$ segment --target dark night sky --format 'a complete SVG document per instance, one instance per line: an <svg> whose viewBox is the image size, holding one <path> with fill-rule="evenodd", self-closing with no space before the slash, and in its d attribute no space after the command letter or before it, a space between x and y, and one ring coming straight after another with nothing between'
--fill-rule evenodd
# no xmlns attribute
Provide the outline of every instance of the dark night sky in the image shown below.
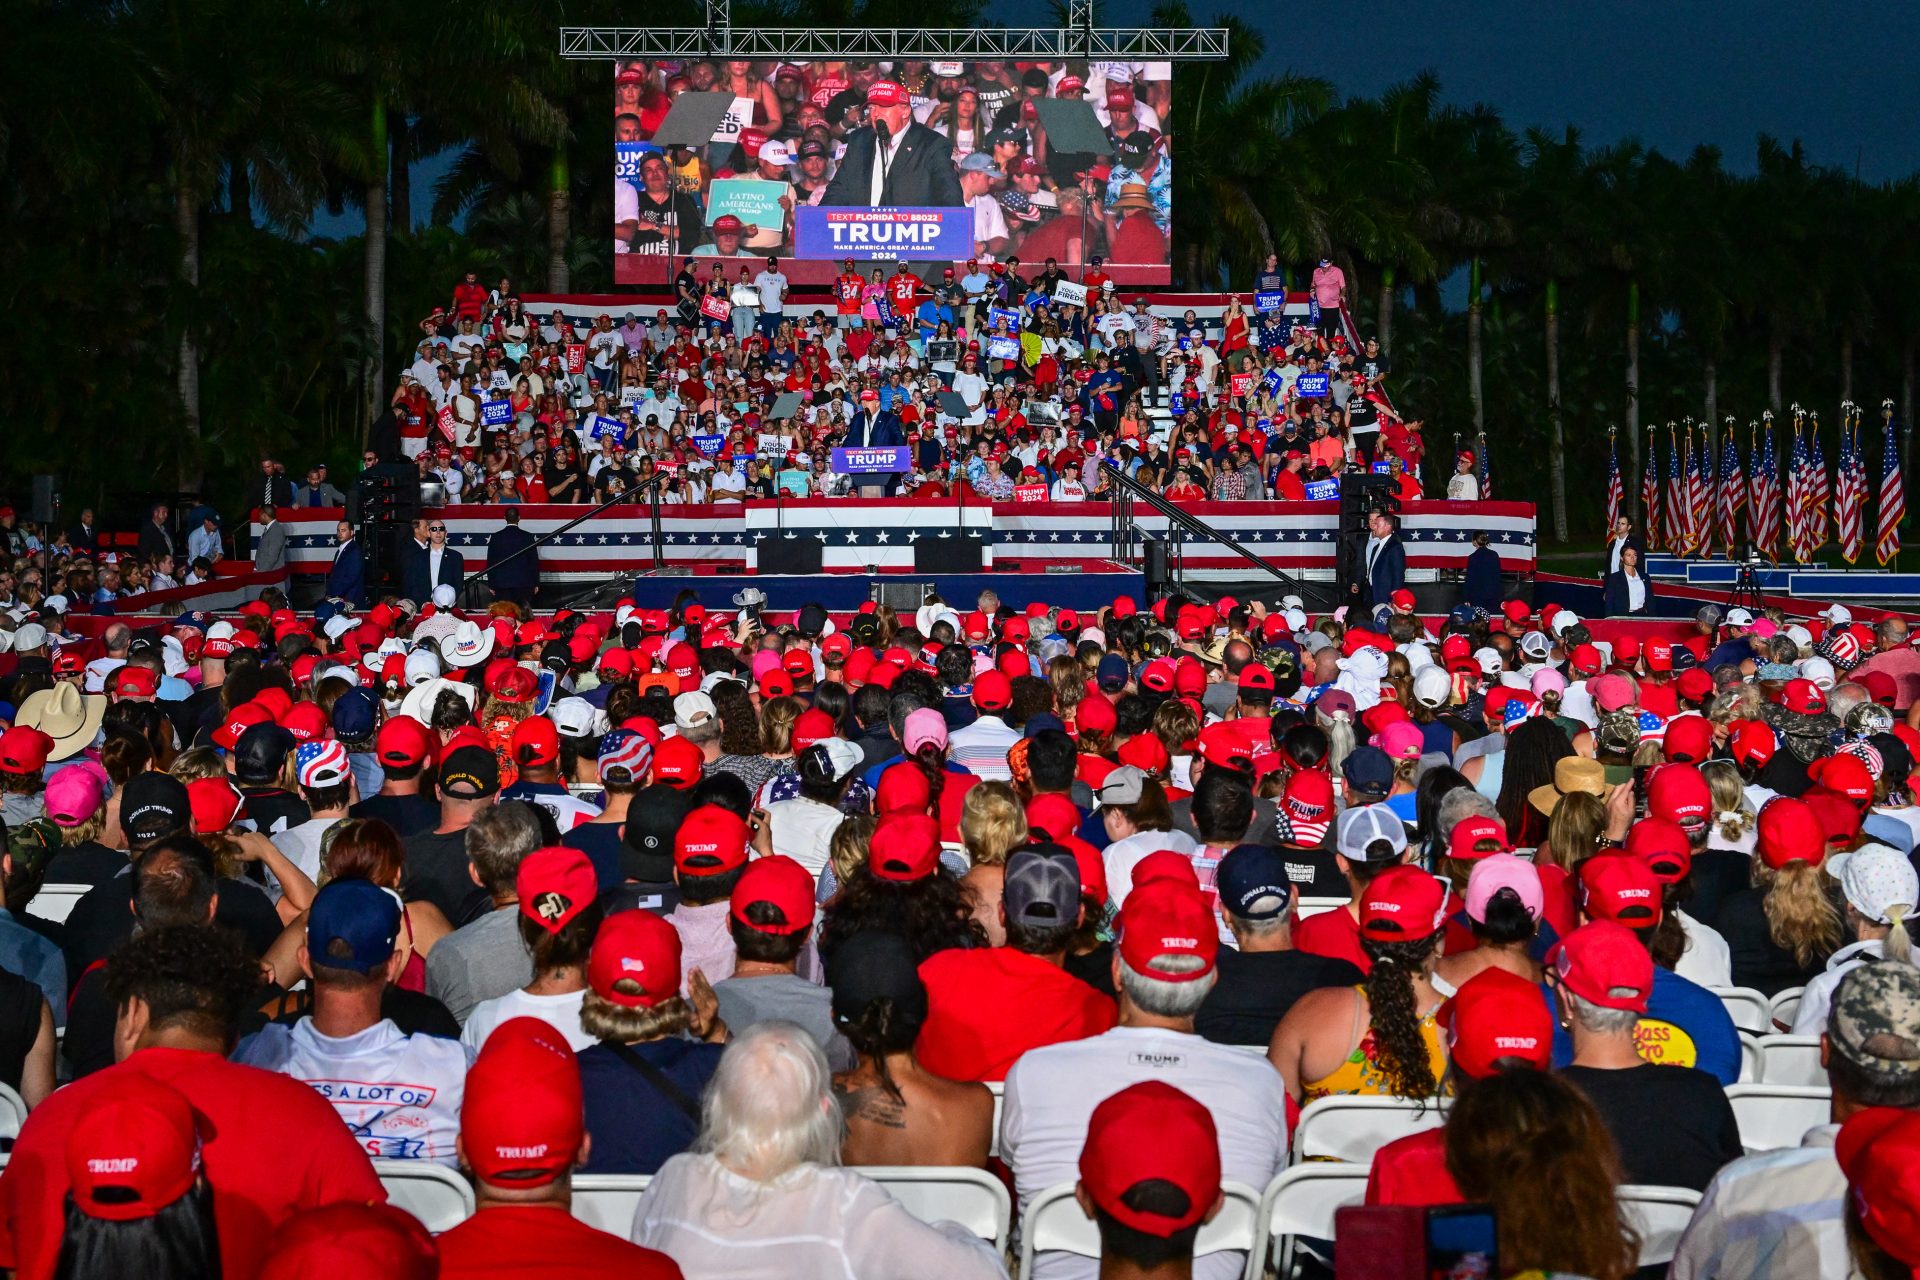
<svg viewBox="0 0 1920 1280"><path fill-rule="evenodd" d="M1702 141L1719 145L1734 172L1751 172L1758 134L1802 139L1814 163L1858 170L1868 182L1901 177L1920 169L1920 97L1911 62L1920 47L1920 9L1907 5L1792 5L1776 0L1717 3L1517 3L1507 0L1444 4L1423 0L1377 0L1372 4L1312 7L1306 39L1290 38L1285 16L1301 7L1253 0L1189 0L1197 24L1228 12L1263 30L1268 45L1261 73L1299 72L1328 78L1343 96L1370 95L1428 68L1439 76L1448 102L1493 105L1512 128L1577 126L1590 146L1634 136L1678 159ZM1110 0L1095 11L1101 26L1143 25L1151 6L1141 0ZM1032 21L1027 0L1017 6L1000 0L990 12L1004 22Z"/></svg>

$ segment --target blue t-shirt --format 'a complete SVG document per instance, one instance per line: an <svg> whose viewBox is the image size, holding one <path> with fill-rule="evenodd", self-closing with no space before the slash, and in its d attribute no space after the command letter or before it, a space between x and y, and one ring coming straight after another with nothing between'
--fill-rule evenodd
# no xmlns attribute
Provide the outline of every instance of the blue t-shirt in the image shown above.
<svg viewBox="0 0 1920 1280"><path fill-rule="evenodd" d="M603 1044L588 1047L578 1055L587 1130L594 1135L591 1154L582 1172L598 1174L655 1174L666 1160L689 1149L698 1131L698 1122L609 1047ZM662 1074L690 1100L697 1114L699 1100L723 1053L724 1046L670 1038L627 1047Z"/></svg>
<svg viewBox="0 0 1920 1280"><path fill-rule="evenodd" d="M621 855L625 846L621 835L624 823L583 823L561 836L562 845L579 851L586 855L594 870L598 887L602 892L621 883L625 878L621 866Z"/></svg>
<svg viewBox="0 0 1920 1280"><path fill-rule="evenodd" d="M1738 1033L1723 1003L1711 991L1669 970L1656 966L1649 1010L1641 1019L1635 1037L1643 1057L1653 1062L1695 1067L1716 1077L1723 1086L1738 1083L1742 1054ZM1570 1034L1556 1024L1553 1062L1556 1069L1570 1064L1574 1055Z"/></svg>

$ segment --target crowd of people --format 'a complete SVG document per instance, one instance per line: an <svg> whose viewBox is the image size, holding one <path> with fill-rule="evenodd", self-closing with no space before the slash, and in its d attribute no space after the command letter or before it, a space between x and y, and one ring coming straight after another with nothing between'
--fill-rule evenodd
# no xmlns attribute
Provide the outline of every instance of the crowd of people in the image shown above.
<svg viewBox="0 0 1920 1280"><path fill-rule="evenodd" d="M795 256L795 209L805 206L967 207L972 213L972 249L983 257L1056 257L1074 268L1105 255L1114 262L1165 267L1168 259L1171 213L1170 62L848 62L772 63L696 60L620 63L615 75L615 253L736 257ZM734 111L710 143L683 146L684 127L664 147L653 142L682 93L734 95ZM1086 103L1092 118L1069 123L1068 143L1085 146L1081 128L1103 133L1106 154L1065 150L1050 135L1043 102ZM876 166L880 128L885 128L887 158Z"/></svg>
<svg viewBox="0 0 1920 1280"><path fill-rule="evenodd" d="M303 617L275 593L238 614L80 640L41 620L0 627L0 813L6 833L0 961L0 1076L31 1109L0 1178L0 1260L22 1278L549 1274L560 1260L589 1275L1003 1276L997 1251L954 1223L924 1223L859 1170L875 1164L990 1167L1022 1206L1065 1184L1099 1226L1103 1261L1043 1249L1034 1276L1239 1274L1241 1254L1193 1251L1225 1178L1259 1188L1286 1166L1299 1109L1336 1094L1432 1100L1446 1123L1375 1153L1367 1196L1378 1204L1492 1203L1503 1275L1534 1267L1612 1280L1634 1272L1637 1240L1610 1187L1645 1182L1707 1193L1674 1267L1680 1277L1890 1275L1917 1262L1910 1163L1920 1109L1920 979L1912 951L1920 658L1893 627L1704 610L1686 638L1604 643L1566 609L1461 610L1433 628L1403 608L1366 624L1224 599L1117 600L1093 613L979 600L775 615L751 586L732 603L535 616L508 602L476 616L387 598L360 614L331 599ZM1796 1151L1745 1156L1723 1087L1739 1079L1740 1042L1715 988L1804 989L1792 1031L1823 1036L1834 1118ZM479 1212L435 1241L390 1209L369 1158L437 1163L472 1180ZM572 1170L653 1176L623 1240L570 1217Z"/></svg>
<svg viewBox="0 0 1920 1280"><path fill-rule="evenodd" d="M1077 282L1051 256L1025 267L1017 257L938 268L844 264L829 299L801 303L775 257L737 267L689 255L675 281L675 306L575 321L562 311L530 315L507 279L490 288L470 273L428 318L369 457L405 456L452 502L601 502L656 479L668 503L729 503L751 498L893 494L1068 502L1104 498L1111 486L1102 461L1175 500L1302 500L1334 491L1307 487L1357 469L1392 475L1401 500L1422 497L1423 423L1398 415L1382 385L1389 363L1377 340L1353 341L1340 318L1345 279L1328 263L1316 277L1318 320L1253 309L1231 295L1218 321L1157 315L1145 298L1122 298L1096 256ZM895 470L855 473L837 469L834 448L899 448ZM1444 488L1449 499L1479 498L1473 455L1463 454ZM1280 290L1284 277L1271 259L1260 281Z"/></svg>

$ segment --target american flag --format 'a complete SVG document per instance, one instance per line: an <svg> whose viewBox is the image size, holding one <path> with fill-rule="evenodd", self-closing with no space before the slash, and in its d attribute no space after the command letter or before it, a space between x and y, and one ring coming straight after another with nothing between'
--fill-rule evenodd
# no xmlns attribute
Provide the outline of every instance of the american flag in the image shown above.
<svg viewBox="0 0 1920 1280"><path fill-rule="evenodd" d="M1721 535L1731 557L1736 556L1738 547L1738 520L1739 512L1746 499L1746 480L1736 440L1733 420L1728 418L1724 434L1720 466L1718 516Z"/></svg>
<svg viewBox="0 0 1920 1280"><path fill-rule="evenodd" d="M1898 435L1894 429L1891 402L1883 406L1883 476L1879 491L1878 527L1876 552L1879 563L1884 567L1900 550L1899 525L1905 513L1901 452Z"/></svg>
<svg viewBox="0 0 1920 1280"><path fill-rule="evenodd" d="M1867 494L1865 467L1859 446L1857 412L1854 406L1848 405L1843 412L1840 425L1841 447L1834 493L1834 514L1836 533L1842 555L1850 565L1856 562L1862 548L1864 515L1863 509Z"/></svg>
<svg viewBox="0 0 1920 1280"><path fill-rule="evenodd" d="M1624 502L1624 489L1617 450L1616 433L1609 429L1609 457L1606 522L1610 537L1613 528L1619 519Z"/></svg>
<svg viewBox="0 0 1920 1280"><path fill-rule="evenodd" d="M1755 548L1777 563L1776 551L1781 519L1781 500L1779 466L1770 416L1765 426L1764 445L1755 444L1752 506L1749 523Z"/></svg>
<svg viewBox="0 0 1920 1280"><path fill-rule="evenodd" d="M1688 525L1691 508L1688 500L1682 449L1679 443L1676 429L1669 423L1670 435L1669 466L1665 499L1667 511L1667 542L1669 551L1675 554L1686 554L1690 541Z"/></svg>
<svg viewBox="0 0 1920 1280"><path fill-rule="evenodd" d="M1662 549L1661 530L1661 495L1657 459L1657 435L1650 430L1648 437L1642 477L1641 502L1644 518L1647 543L1650 550Z"/></svg>
<svg viewBox="0 0 1920 1280"><path fill-rule="evenodd" d="M1818 438L1819 421L1818 414L1813 414L1808 435L1807 466L1808 470L1807 489L1804 496L1808 507L1808 524L1809 556L1818 552L1828 539L1827 507L1832 498L1832 488L1824 453Z"/></svg>
<svg viewBox="0 0 1920 1280"><path fill-rule="evenodd" d="M1479 481L1480 501L1493 501L1493 492L1491 482L1489 452L1485 436L1482 434L1477 437L1477 453L1479 472Z"/></svg>
<svg viewBox="0 0 1920 1280"><path fill-rule="evenodd" d="M1795 560L1803 564L1811 560L1809 505L1811 463L1802 424L1796 419L1793 450L1788 465L1786 499L1788 542Z"/></svg>
<svg viewBox="0 0 1920 1280"><path fill-rule="evenodd" d="M1694 434L1690 423L1687 429L1688 451L1688 553L1698 555L1710 548L1712 529L1712 486L1711 459L1705 443L1696 446Z"/></svg>

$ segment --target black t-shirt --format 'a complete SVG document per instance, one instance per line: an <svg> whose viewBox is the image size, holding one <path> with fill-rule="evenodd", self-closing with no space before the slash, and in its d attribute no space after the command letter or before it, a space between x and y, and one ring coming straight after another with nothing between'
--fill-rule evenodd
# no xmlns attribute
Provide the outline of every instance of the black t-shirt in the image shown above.
<svg viewBox="0 0 1920 1280"><path fill-rule="evenodd" d="M57 853L46 865L43 884L83 884L97 887L115 878L129 867L129 858L126 852L109 849L95 841L87 841Z"/></svg>
<svg viewBox="0 0 1920 1280"><path fill-rule="evenodd" d="M1801 986L1824 970L1830 950L1816 952L1807 966L1801 966L1791 952L1774 943L1764 908L1765 890L1749 887L1729 896L1720 910L1715 925L1729 946L1733 981L1736 986L1750 987L1770 997L1786 989Z"/></svg>
<svg viewBox="0 0 1920 1280"><path fill-rule="evenodd" d="M1217 980L1196 1017L1196 1030L1207 1040L1224 1044L1267 1045L1276 1025L1297 1000L1307 992L1322 987L1359 985L1365 978L1359 969L1348 961L1293 950L1249 953L1223 946L1217 961Z"/></svg>
<svg viewBox="0 0 1920 1280"><path fill-rule="evenodd" d="M356 819L376 819L386 822L403 840L434 828L438 823L441 807L431 798L415 795L377 795L365 799L350 807L349 816Z"/></svg>
<svg viewBox="0 0 1920 1280"><path fill-rule="evenodd" d="M1569 1066L1561 1071L1562 1076L1585 1092L1595 1105L1614 1140L1627 1183L1685 1187L1702 1192L1723 1165L1744 1155L1737 1124L1724 1090L1714 1076L1693 1068L1650 1063L1622 1070Z"/></svg>
<svg viewBox="0 0 1920 1280"><path fill-rule="evenodd" d="M240 789L246 799L247 813L259 831L269 834L303 824L311 818L309 807L300 796L277 786L258 786L240 785Z"/></svg>
<svg viewBox="0 0 1920 1280"><path fill-rule="evenodd" d="M561 845L584 852L593 866L599 888L604 891L618 885L624 879L620 860L625 847L622 837L623 822L583 822L562 836Z"/></svg>
<svg viewBox="0 0 1920 1280"><path fill-rule="evenodd" d="M0 969L0 1082L16 1090L21 1086L26 1058L37 1040L40 1028L41 1010L45 1005L45 997L38 985L11 971Z"/></svg>
<svg viewBox="0 0 1920 1280"><path fill-rule="evenodd" d="M1684 911L1697 921L1715 928L1730 899L1751 887L1752 855L1726 850L1708 849L1694 853L1691 866L1692 894L1683 904Z"/></svg>
<svg viewBox="0 0 1920 1280"><path fill-rule="evenodd" d="M428 830L405 839L406 869L404 896L410 899L430 902L442 911L455 928L485 915L492 907L488 893L473 882L465 849L465 828L446 833Z"/></svg>
<svg viewBox="0 0 1920 1280"><path fill-rule="evenodd" d="M1118 997L1112 978L1111 962L1113 953L1113 943L1103 942L1084 954L1068 954L1063 961L1063 970L1111 998Z"/></svg>
<svg viewBox="0 0 1920 1280"><path fill-rule="evenodd" d="M1288 876L1299 896L1344 898L1350 895L1349 885L1335 863L1333 850L1327 847L1297 848L1279 845L1278 849L1284 860Z"/></svg>
<svg viewBox="0 0 1920 1280"><path fill-rule="evenodd" d="M134 932L131 902L133 881L130 874L93 889L76 903L66 922L65 956L70 991L89 967L107 957ZM273 903L260 887L239 879L221 878L216 885L215 923L238 931L252 956L264 955L284 928Z"/></svg>

